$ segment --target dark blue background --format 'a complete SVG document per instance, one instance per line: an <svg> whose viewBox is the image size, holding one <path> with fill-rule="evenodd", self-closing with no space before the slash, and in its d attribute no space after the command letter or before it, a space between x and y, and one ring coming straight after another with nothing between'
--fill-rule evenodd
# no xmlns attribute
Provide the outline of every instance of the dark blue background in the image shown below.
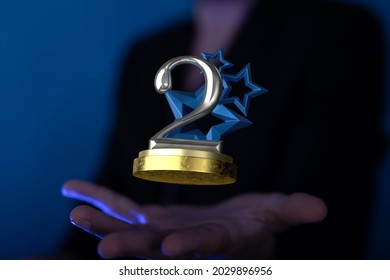
<svg viewBox="0 0 390 280"><path fill-rule="evenodd" d="M70 226L68 216L73 202L60 196L60 187L64 181L71 178L93 179L102 160L112 122L113 104L122 55L127 47L138 38L189 17L192 4L190 0L159 1L155 0L133 1L76 0L60 1L38 0L0 1L0 214L1 221L0 238L0 259L21 258L51 253L63 238ZM390 225L388 215L390 211L390 152L378 173L378 202L373 219L372 242L367 256L371 258L390 258ZM390 3L386 0L351 0L350 2L364 4L377 13L384 25L387 36L387 46L390 41ZM390 93L389 90L383 128L390 139Z"/></svg>

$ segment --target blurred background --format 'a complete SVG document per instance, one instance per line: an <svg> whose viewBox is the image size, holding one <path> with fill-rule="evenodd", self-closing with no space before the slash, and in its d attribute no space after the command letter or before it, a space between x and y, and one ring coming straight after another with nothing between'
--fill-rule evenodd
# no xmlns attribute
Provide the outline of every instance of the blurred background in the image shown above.
<svg viewBox="0 0 390 280"><path fill-rule="evenodd" d="M68 218L73 202L60 196L60 188L63 182L71 178L94 179L101 164L113 121L115 95L118 82L121 63L126 50L137 40L159 30L187 19L191 16L192 0L159 1L155 0L134 1L118 0L75 0L61 1L35 0L0 1L0 216L1 220L0 241L0 259L11 259L50 254L56 250L71 226ZM390 152L388 150L377 175L377 198L372 220L371 239L366 258L376 259L381 258L390 259ZM348 0L350 4L363 6L375 13L382 24L386 35L387 50L390 50L390 2L386 0ZM382 126L388 140L390 136L390 71L387 67L387 96ZM387 65L390 65L390 59L387 55Z"/></svg>

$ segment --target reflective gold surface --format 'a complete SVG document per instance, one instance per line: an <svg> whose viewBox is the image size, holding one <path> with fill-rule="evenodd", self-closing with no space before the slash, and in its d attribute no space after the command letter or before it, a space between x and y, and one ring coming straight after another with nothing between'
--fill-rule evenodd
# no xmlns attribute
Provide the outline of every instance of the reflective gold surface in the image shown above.
<svg viewBox="0 0 390 280"><path fill-rule="evenodd" d="M234 183L236 179L237 170L231 157L220 153L207 151L184 149L153 149L140 152L139 157L134 160L133 173L135 177L152 181L179 184L204 185L220 185Z"/></svg>

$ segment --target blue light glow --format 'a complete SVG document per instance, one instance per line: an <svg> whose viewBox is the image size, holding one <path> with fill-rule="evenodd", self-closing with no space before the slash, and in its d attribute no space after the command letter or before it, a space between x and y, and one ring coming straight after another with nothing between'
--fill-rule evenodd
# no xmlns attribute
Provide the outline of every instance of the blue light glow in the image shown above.
<svg viewBox="0 0 390 280"><path fill-rule="evenodd" d="M104 202L96 198L85 195L86 194L79 193L73 190L69 190L64 187L62 189L62 196L82 201L91 204L110 216L123 221L129 224L146 224L147 220L144 214L131 209L129 209L126 215L121 214L116 211L115 208Z"/></svg>

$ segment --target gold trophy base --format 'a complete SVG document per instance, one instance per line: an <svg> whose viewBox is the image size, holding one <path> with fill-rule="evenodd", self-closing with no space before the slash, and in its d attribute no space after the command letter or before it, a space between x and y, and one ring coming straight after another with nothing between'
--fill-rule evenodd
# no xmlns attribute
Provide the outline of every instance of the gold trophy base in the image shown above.
<svg viewBox="0 0 390 280"><path fill-rule="evenodd" d="M151 181L176 184L197 185L219 185L230 184L236 182L237 174L237 169L232 158L226 155L216 152L199 150L160 148L141 151L138 158L134 159L133 170L133 175L139 178Z"/></svg>

